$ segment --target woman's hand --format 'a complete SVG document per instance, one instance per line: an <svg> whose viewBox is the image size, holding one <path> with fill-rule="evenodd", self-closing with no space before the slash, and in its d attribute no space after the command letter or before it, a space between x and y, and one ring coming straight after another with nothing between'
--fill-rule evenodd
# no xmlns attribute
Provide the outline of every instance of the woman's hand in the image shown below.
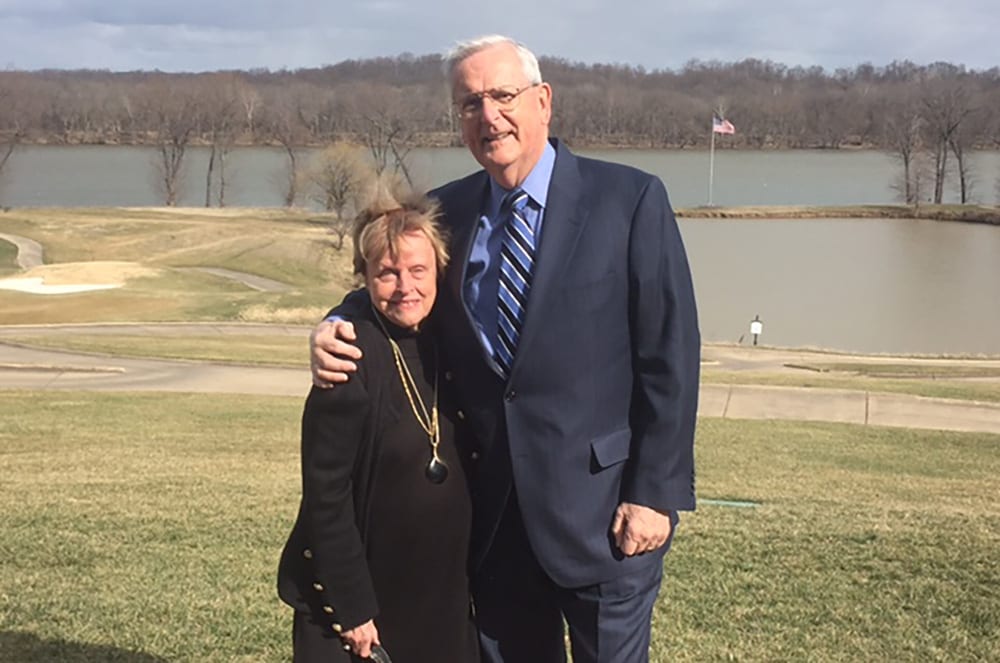
<svg viewBox="0 0 1000 663"><path fill-rule="evenodd" d="M361 658L365 659L370 657L372 646L380 643L378 632L373 620L370 620L352 629L342 632L340 635L342 639L350 648L353 653Z"/></svg>

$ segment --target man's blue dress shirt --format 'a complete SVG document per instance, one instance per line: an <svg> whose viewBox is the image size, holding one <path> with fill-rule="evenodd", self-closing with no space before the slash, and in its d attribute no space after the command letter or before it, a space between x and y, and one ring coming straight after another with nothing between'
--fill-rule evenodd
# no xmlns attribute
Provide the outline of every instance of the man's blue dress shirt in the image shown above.
<svg viewBox="0 0 1000 663"><path fill-rule="evenodd" d="M500 254L505 232L503 228L505 220L500 213L501 202L509 191L504 189L491 178L489 195L478 221L478 226L469 257L463 291L464 303L472 314L478 328L480 339L489 357L493 357L493 349L497 340L498 312L498 293ZM541 236L548 191L554 166L556 153L552 145L547 142L542 156L520 186L529 196L525 209L525 219L533 230L537 249Z"/></svg>

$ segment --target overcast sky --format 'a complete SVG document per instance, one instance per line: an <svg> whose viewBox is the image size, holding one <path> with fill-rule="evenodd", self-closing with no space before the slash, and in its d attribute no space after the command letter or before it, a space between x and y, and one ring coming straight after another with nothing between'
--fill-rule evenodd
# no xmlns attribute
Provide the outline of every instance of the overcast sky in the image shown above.
<svg viewBox="0 0 1000 663"><path fill-rule="evenodd" d="M922 65L940 60L980 70L1000 65L1000 5L997 0L525 0L493 2L446 0L39 0L0 0L0 67L8 69L73 68L182 71L263 68L309 68L354 59L410 53L418 55L441 52L458 39L489 33L506 33L524 42L537 53L588 63L625 63L653 69L678 69L691 59L733 61L749 58L768 59L791 66L822 66L829 70L869 62L877 66L905 58Z"/></svg>

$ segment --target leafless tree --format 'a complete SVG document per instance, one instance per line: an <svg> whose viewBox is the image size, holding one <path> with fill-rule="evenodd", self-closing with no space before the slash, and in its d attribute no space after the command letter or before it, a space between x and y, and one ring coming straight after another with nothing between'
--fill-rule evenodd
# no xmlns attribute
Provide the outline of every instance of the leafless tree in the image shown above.
<svg viewBox="0 0 1000 663"><path fill-rule="evenodd" d="M888 102L881 111L884 121L884 134L892 155L901 166L901 173L894 187L905 204L915 204L919 203L918 186L920 173L916 163L923 146L922 135L922 120L918 104L909 98L905 97Z"/></svg>
<svg viewBox="0 0 1000 663"><path fill-rule="evenodd" d="M376 176L381 177L389 173L401 175L410 186L414 184L407 163L408 154L416 144L416 131L410 115L412 100L403 90L389 90L374 88L359 96L357 107L360 141L369 151Z"/></svg>
<svg viewBox="0 0 1000 663"><path fill-rule="evenodd" d="M368 184L375 180L372 167L366 159L362 148L345 143L336 143L326 148L315 156L308 170L308 177L311 197L330 213L328 223L330 230L337 238L335 249L340 250L343 246L345 237L351 227L351 214L345 214L349 209L352 213L359 205L359 200Z"/></svg>
<svg viewBox="0 0 1000 663"><path fill-rule="evenodd" d="M1000 148L1000 68L976 72L945 63L919 65L905 61L877 67L868 63L828 72L819 67L791 67L766 60L749 59L738 62L691 61L679 70L651 70L620 64L579 64L557 58L541 58L542 70L557 92L552 131L577 147L600 146L670 148L707 147L711 133L705 130L713 107L723 98L738 133L726 139L727 147L752 149L857 147L896 150L884 128L882 109L887 102L909 98L921 114L924 146L935 155L938 191L945 189L945 175L953 175L959 190L969 151ZM234 80L236 142L281 146L288 156L290 174L299 171L299 151L347 139L364 145L380 170L411 176L406 159L414 146L453 145L458 141L437 56L402 56L347 61L321 68L203 75ZM0 72L0 79L22 78L18 101L27 104L20 141L160 145L161 119L143 108L144 89L155 83L183 90L196 75L141 72L41 71L37 72ZM218 128L202 118L191 133L190 142L225 147L212 139ZM286 200L294 201L299 177L286 177L281 184ZM976 117L962 117L963 105L947 95L962 90ZM953 148L948 126L959 118L962 144ZM218 175L221 157L218 152L212 166ZM206 94L198 93L198 106L206 104Z"/></svg>
<svg viewBox="0 0 1000 663"><path fill-rule="evenodd" d="M961 81L955 78L954 73L949 69L944 71L947 77L934 77L925 81L922 92L923 104L922 114L927 142L927 146L933 157L934 171L934 183L933 202L940 205L943 201L944 187L948 171L948 156L956 133L972 111L970 94Z"/></svg>
<svg viewBox="0 0 1000 663"><path fill-rule="evenodd" d="M212 189L216 166L218 166L218 203L220 207L225 206L225 197L227 181L226 160L239 131L239 79L231 74L208 74L200 80L201 93L199 97L202 131L205 135L209 146L209 155L206 174L205 197L205 207L212 205Z"/></svg>
<svg viewBox="0 0 1000 663"><path fill-rule="evenodd" d="M309 136L306 124L303 118L301 98L297 87L290 90L273 90L271 96L265 98L258 112L259 124L270 140L278 144L286 154L286 167L281 179L284 200L284 204L288 207L295 205L299 197L299 189L302 178L300 172L300 150L308 142Z"/></svg>
<svg viewBox="0 0 1000 663"><path fill-rule="evenodd" d="M148 125L153 128L152 137L156 150L157 179L166 206L176 206L179 199L185 154L198 125L198 113L197 98L187 79L159 77L145 84L140 90L139 94Z"/></svg>
<svg viewBox="0 0 1000 663"><path fill-rule="evenodd" d="M24 81L22 77L17 75L4 74L0 79L0 184L18 146L25 137L26 129L24 100L22 98L24 91Z"/></svg>

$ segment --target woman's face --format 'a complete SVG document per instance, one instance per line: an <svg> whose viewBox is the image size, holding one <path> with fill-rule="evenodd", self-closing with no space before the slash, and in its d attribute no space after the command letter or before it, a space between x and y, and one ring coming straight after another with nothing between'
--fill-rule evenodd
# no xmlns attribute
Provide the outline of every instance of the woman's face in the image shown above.
<svg viewBox="0 0 1000 663"><path fill-rule="evenodd" d="M366 286L375 308L397 326L413 330L429 315L436 297L437 276L436 269L436 255L432 244L424 233L415 230L399 237L398 255L395 262L387 252L378 260L369 261L366 267Z"/></svg>

